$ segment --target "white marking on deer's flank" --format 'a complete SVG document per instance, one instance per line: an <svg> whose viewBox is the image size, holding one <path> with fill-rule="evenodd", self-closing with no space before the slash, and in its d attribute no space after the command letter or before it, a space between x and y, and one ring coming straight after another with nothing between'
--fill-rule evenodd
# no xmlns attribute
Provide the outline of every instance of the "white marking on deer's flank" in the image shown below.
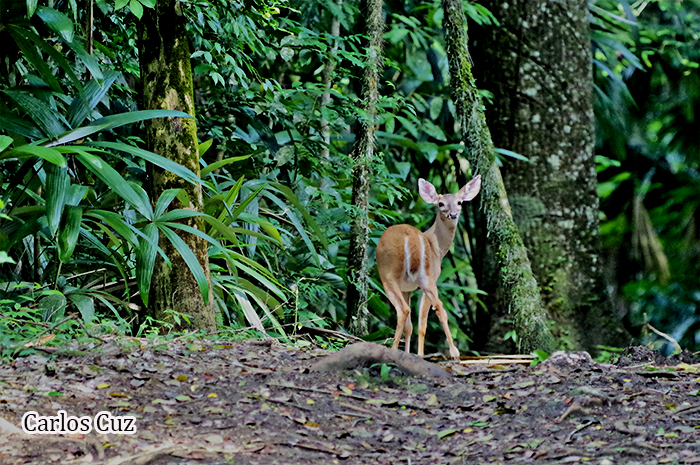
<svg viewBox="0 0 700 465"><path fill-rule="evenodd" d="M410 237L406 236L404 242L404 264L405 272L407 277L410 277L410 259L409 242L409 238Z"/></svg>
<svg viewBox="0 0 700 465"><path fill-rule="evenodd" d="M420 258L421 256L420 263L420 268L418 272L421 278L425 278L426 276L425 265L425 245L423 235L419 236L420 244Z"/></svg>

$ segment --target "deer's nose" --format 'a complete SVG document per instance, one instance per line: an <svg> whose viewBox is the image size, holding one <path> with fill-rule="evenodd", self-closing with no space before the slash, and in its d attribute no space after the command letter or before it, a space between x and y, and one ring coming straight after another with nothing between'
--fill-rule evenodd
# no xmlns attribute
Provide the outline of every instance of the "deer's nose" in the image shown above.
<svg viewBox="0 0 700 465"><path fill-rule="evenodd" d="M459 214L457 213L450 212L452 213L448 213L450 214L448 215L450 219L454 219L453 220L458 218Z"/></svg>

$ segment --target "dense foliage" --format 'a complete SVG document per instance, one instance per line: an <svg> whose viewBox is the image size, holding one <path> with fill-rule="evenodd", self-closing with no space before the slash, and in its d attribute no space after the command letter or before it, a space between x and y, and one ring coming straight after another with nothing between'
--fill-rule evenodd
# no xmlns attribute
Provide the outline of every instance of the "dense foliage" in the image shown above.
<svg viewBox="0 0 700 465"><path fill-rule="evenodd" d="M139 72L136 42L140 16L155 0L95 0L93 25L87 9L72 1L0 0L0 169L2 188L0 226L0 345L6 354L18 353L18 342L58 332L114 329L139 336L151 326L141 310L148 304L148 280L157 252L158 232L177 246L178 219L192 212L165 210L180 191L171 191L157 199L148 197L147 162L204 186L207 231L198 232L210 242L212 283L221 325L289 335L300 325L336 328L344 323L351 180L352 127L358 116L356 77L365 60L355 29L362 16L355 2L284 0L269 1L189 0L181 3L190 31L202 172L200 177L144 149L139 121L163 115L139 112ZM694 348L700 325L698 202L698 143L695 114L700 98L697 2L639 1L634 3L600 0L591 3L595 72L603 228L611 287L617 290L617 307L628 314L631 328L647 322ZM375 245L386 226L402 221L426 229L435 213L413 195L418 176L431 180L439 190L455 191L465 162L450 94L439 1L385 1L387 28L377 136L378 155L373 162L371 244ZM479 293L470 265L469 215L463 217L453 250L443 262L441 292L458 345L467 349ZM375 317L369 339L378 341L393 331L393 313L374 275L369 303ZM490 13L475 3L463 3L470 20L496 27ZM502 151L504 163L519 163L517 154ZM431 317L428 332L439 331L439 323ZM196 276L202 272L196 263L189 263ZM338 21L340 35L333 35L333 22ZM330 144L324 139L324 127L329 128Z"/></svg>

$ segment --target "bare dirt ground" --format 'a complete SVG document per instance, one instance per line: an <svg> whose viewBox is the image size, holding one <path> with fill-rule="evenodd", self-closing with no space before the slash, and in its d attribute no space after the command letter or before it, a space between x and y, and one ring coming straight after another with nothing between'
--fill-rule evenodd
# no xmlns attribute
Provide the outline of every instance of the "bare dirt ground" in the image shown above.
<svg viewBox="0 0 700 465"><path fill-rule="evenodd" d="M380 367L321 373L309 369L329 352L313 347L302 350L271 341L250 341L237 344L181 341L155 347L146 345L145 340L129 340L129 344L111 342L89 351L28 356L0 366L0 464L62 464L77 463L132 464L336 464L551 463L586 462L604 464L700 463L700 410L698 365L682 364L672 368L651 366L643 349L624 361L630 366L597 365L584 354L559 353L535 367L513 365L489 367L442 364L449 369L449 377L406 377L394 369L382 378ZM107 433L27 435L20 430L22 415L28 411L55 417L60 409L72 416L94 416L100 411L135 417L136 433L131 435Z"/></svg>

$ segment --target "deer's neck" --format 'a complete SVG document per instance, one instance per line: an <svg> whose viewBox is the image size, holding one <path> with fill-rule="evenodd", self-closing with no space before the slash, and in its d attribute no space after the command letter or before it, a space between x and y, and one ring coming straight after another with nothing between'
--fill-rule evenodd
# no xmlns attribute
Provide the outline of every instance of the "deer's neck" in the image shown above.
<svg viewBox="0 0 700 465"><path fill-rule="evenodd" d="M456 225L454 222L446 221L438 214L434 223L424 234L426 236L437 245L439 250L442 259L448 252L455 236Z"/></svg>

